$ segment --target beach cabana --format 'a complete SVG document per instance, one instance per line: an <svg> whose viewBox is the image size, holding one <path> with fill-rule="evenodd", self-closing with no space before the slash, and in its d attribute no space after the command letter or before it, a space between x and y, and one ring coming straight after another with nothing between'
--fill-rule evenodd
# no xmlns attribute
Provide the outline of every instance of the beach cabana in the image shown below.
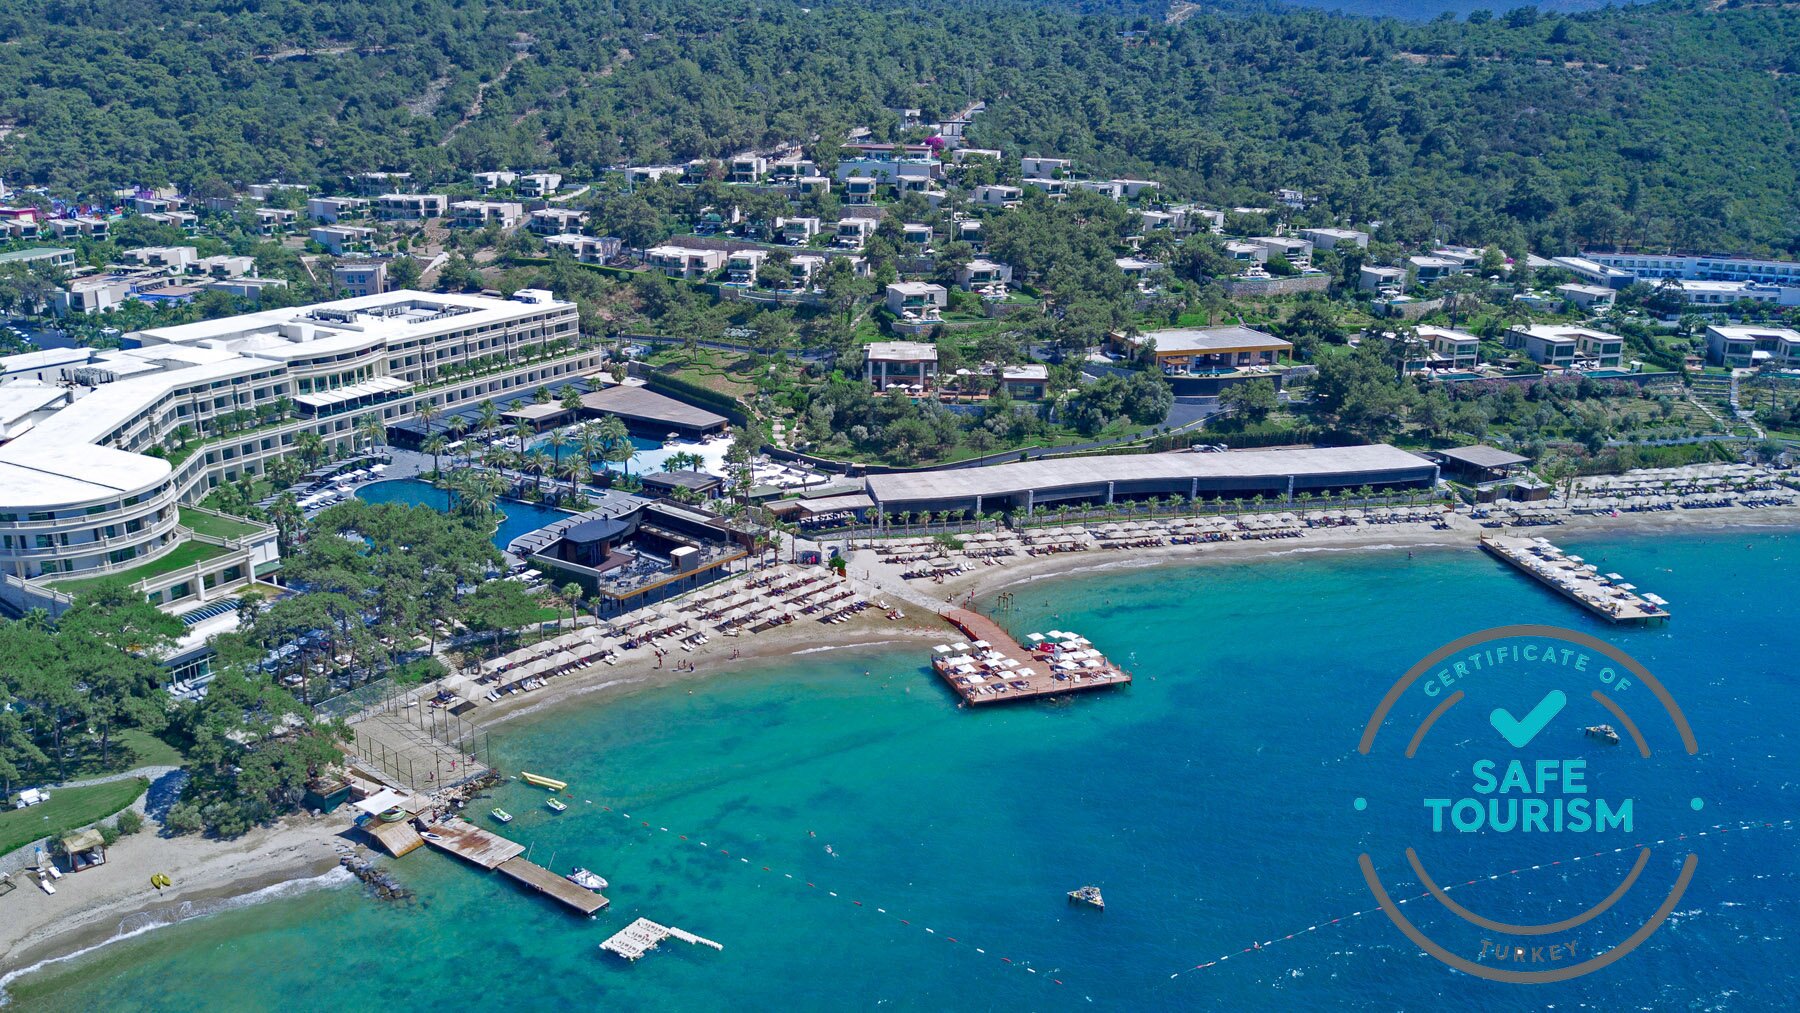
<svg viewBox="0 0 1800 1013"><path fill-rule="evenodd" d="M71 872L79 872L102 864L106 861L104 840L99 828L89 828L70 833L61 838L61 844L68 861Z"/></svg>

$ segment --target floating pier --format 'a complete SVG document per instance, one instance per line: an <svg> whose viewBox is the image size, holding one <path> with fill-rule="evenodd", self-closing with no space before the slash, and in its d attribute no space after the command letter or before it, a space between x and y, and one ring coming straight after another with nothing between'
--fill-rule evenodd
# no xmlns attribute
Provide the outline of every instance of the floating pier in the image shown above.
<svg viewBox="0 0 1800 1013"><path fill-rule="evenodd" d="M672 937L690 944L705 946L722 952L722 944L673 927L662 925L644 918L639 918L600 944L602 950L614 953L630 961L635 961L658 946L664 939Z"/></svg>
<svg viewBox="0 0 1800 1013"><path fill-rule="evenodd" d="M453 816L439 823L429 825L420 835L426 843L488 870L496 870L516 882L586 915L592 915L610 905L607 899L575 884L547 869L523 858L525 847Z"/></svg>
<svg viewBox="0 0 1800 1013"><path fill-rule="evenodd" d="M1586 563L1580 556L1571 556L1544 538L1482 535L1479 543L1482 549L1598 617L1609 622L1645 624L1668 621L1667 602L1655 595L1642 593L1617 574L1601 574L1597 565Z"/></svg>
<svg viewBox="0 0 1800 1013"><path fill-rule="evenodd" d="M1094 651L1085 639L1062 631L1051 631L1051 636L1032 649L1023 647L994 621L970 610L952 609L941 614L969 639L970 643L937 646L932 666L946 684L970 707L1016 700L1049 697L1126 684L1132 676Z"/></svg>

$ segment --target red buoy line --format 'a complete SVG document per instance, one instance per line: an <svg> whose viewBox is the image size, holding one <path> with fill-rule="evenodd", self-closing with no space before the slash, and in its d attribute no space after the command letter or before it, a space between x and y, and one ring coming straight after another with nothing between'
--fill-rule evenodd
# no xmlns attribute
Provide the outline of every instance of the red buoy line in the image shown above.
<svg viewBox="0 0 1800 1013"><path fill-rule="evenodd" d="M1720 834L1755 829L1792 829L1792 819L1779 822L1750 822L1734 826L1716 825L1695 834L1681 834L1673 837L1575 856L1566 860L1542 863L1468 880L1460 884L1442 886L1445 892L1468 887L1549 867L1554 867L1670 843L1708 836L1715 831ZM1273 945L1380 911L1377 906L1354 912L1246 946L1211 960L1171 974L1170 979L1217 966L1233 958L1267 949ZM1402 905L1432 896L1427 892L1396 900Z"/></svg>
<svg viewBox="0 0 1800 1013"><path fill-rule="evenodd" d="M963 942L957 937L940 933L934 928L915 924L909 919L901 917L885 907L869 905L818 885L802 876L780 871L766 865L760 865L741 855L734 856L728 848L716 846L694 835L679 833L665 826L654 826L648 821L605 805L598 805L602 811L619 816L627 825L655 836L659 834L667 835L670 840L688 843L730 864L734 857L737 864L793 883L796 887L844 901L853 908L868 911L895 920L902 926L921 929L923 933L942 941L967 947L984 956L992 956L1011 968L1020 969L1058 985L1065 984L1062 980L1040 972L1028 963L989 953L986 949ZM590 805L596 805L592 800L585 800Z"/></svg>

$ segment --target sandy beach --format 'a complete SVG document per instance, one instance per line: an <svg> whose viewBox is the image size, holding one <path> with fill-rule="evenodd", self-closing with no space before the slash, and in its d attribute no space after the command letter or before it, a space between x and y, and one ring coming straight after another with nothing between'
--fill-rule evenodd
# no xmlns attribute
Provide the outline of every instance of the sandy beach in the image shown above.
<svg viewBox="0 0 1800 1013"><path fill-rule="evenodd" d="M108 849L105 865L55 880L56 895L47 895L21 875L18 888L0 900L0 971L11 974L48 959L80 951L150 925L170 922L212 909L215 903L281 884L313 879L338 867L337 837L351 827L346 814L323 817L294 816L233 841L214 841L195 836L157 837L154 823ZM167 873L175 885L159 891L149 884L152 874Z"/></svg>
<svg viewBox="0 0 1800 1013"><path fill-rule="evenodd" d="M906 614L891 621L882 608L870 608L840 624L825 624L808 615L758 634L718 636L688 652L671 652L659 662L647 651L633 651L617 665L595 665L555 678L542 689L480 706L469 717L488 730L551 708L595 703L618 694L691 682L687 692L698 692L700 680L747 672L780 657L917 642L922 650L951 631L934 610L1033 581L1108 569L1233 562L1317 552L1477 551L1477 536L1494 532L1464 514L1454 514L1447 528L1411 523L1309 529L1302 537L1083 551L1039 556L1015 555L938 581L901 578L904 567L860 546L849 552L849 585L872 601L889 603ZM104 868L63 877L53 898L25 882L0 902L8 912L0 921L0 971L12 973L49 958L82 950L169 916L185 903L201 913L213 902L254 893L273 884L311 881L337 866L337 845L351 837L348 811L325 818L296 816L235 841L156 837L152 826L112 848ZM1566 516L1563 524L1505 530L1559 540L1607 534L1636 535L1800 527L1800 507L1735 508ZM158 893L148 885L153 872L168 872L176 886ZM677 663L692 663L692 672L676 668Z"/></svg>

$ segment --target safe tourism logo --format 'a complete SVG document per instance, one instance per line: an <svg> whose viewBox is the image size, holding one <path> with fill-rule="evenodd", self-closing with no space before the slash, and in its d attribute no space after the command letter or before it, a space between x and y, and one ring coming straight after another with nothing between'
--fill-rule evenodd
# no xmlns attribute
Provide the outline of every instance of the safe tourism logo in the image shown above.
<svg viewBox="0 0 1800 1013"><path fill-rule="evenodd" d="M1627 956L1666 921L1694 877L1699 858L1685 844L1684 823L1706 806L1696 788L1698 741L1680 707L1662 682L1627 652L1590 635L1550 625L1514 625L1477 632L1445 645L1415 664L1391 686L1369 718L1359 742L1362 792L1351 802L1356 819L1368 821L1357 865L1377 904L1400 931L1431 956L1460 971L1495 981L1530 984L1563 981L1597 971Z"/></svg>

